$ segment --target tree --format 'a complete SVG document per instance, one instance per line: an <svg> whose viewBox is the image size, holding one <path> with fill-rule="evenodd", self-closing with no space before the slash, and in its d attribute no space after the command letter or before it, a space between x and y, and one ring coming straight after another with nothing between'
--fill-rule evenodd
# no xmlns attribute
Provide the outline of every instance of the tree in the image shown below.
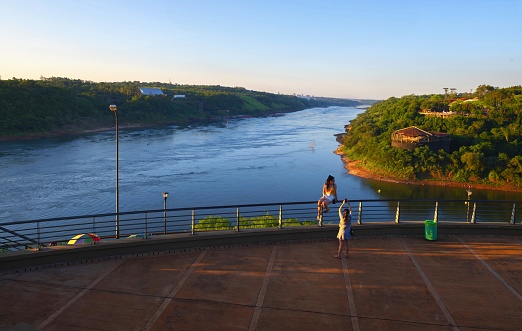
<svg viewBox="0 0 522 331"><path fill-rule="evenodd" d="M502 172L502 176L509 182L511 182L517 184L522 184L522 156L516 156L510 160L506 169Z"/></svg>
<svg viewBox="0 0 522 331"><path fill-rule="evenodd" d="M489 91L493 91L496 88L492 87L494 86L482 84L484 85L479 85L475 91L476 95L480 98L483 98Z"/></svg>

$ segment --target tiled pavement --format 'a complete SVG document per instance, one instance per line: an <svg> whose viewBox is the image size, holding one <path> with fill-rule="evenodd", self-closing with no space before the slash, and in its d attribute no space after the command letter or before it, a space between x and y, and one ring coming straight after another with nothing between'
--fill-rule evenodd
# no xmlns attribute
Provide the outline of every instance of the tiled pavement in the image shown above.
<svg viewBox="0 0 522 331"><path fill-rule="evenodd" d="M0 276L0 330L310 330L522 330L522 238L506 236L476 236L440 235L437 241L428 241L420 236L360 236L352 240L348 259L334 259L337 243L335 239L322 240L318 239L211 247L142 254L134 257L98 259L87 263L74 263L27 271L3 272Z"/></svg>

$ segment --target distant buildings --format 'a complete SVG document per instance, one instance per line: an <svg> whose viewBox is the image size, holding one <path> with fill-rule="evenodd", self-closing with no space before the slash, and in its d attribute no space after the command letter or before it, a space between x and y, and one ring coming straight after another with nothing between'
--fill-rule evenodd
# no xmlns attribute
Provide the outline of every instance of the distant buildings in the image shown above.
<svg viewBox="0 0 522 331"><path fill-rule="evenodd" d="M141 94L141 95L146 96L165 96L165 95L161 89L157 88L152 88L140 87L139 90ZM183 94L176 94L172 96L172 99L175 99L183 98L187 97Z"/></svg>
<svg viewBox="0 0 522 331"><path fill-rule="evenodd" d="M139 89L141 94L144 95L153 96L164 95L164 94L161 90L161 89L156 88L152 88L140 87Z"/></svg>
<svg viewBox="0 0 522 331"><path fill-rule="evenodd" d="M394 131L391 138L391 145L394 147L400 148L408 150L413 150L418 147L423 146L428 146L432 150L437 151L442 149L449 153L449 146L450 138L449 134L441 132L428 132L414 126Z"/></svg>
<svg viewBox="0 0 522 331"><path fill-rule="evenodd" d="M419 114L427 116L432 116L436 117L445 118L453 116L457 114L456 112L452 111L444 111L440 112L427 110L423 110L419 112Z"/></svg>

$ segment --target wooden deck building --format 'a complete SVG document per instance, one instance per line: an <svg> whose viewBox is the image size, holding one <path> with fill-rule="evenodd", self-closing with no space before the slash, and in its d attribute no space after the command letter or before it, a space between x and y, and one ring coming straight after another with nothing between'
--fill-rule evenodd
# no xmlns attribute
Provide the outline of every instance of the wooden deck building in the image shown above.
<svg viewBox="0 0 522 331"><path fill-rule="evenodd" d="M393 147L409 150L413 150L418 147L422 146L426 146L435 151L442 149L449 153L449 146L450 138L449 134L441 132L431 132L425 131L414 126L398 130L397 130L392 133L391 143Z"/></svg>

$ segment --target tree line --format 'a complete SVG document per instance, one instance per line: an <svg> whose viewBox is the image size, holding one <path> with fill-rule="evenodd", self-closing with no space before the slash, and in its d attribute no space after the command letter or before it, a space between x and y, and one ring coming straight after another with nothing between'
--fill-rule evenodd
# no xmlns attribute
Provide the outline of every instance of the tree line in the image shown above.
<svg viewBox="0 0 522 331"><path fill-rule="evenodd" d="M186 124L215 120L229 116L242 115L261 116L272 113L290 112L316 106L326 106L325 102L300 98L293 96L253 91L240 87L232 87L197 85L185 85L155 82L96 82L57 77L46 78L41 76L40 80L30 80L18 79L0 80L0 136L30 136L36 134L71 133L114 126L114 115L109 109L109 104L117 104L119 124L123 126L128 125ZM139 87L153 87L161 89L165 96L149 96L140 94ZM174 95L185 95L185 98L173 98ZM353 100L353 105L359 104Z"/></svg>
<svg viewBox="0 0 522 331"><path fill-rule="evenodd" d="M341 150L351 160L360 160L364 167L391 178L407 180L447 180L468 183L481 183L492 186L503 186L508 185L522 189L522 86L498 88L487 85L479 85L474 93L453 94L409 95L398 98L391 98L374 104L350 123ZM435 151L426 146L418 147L412 151L391 147L391 138L393 132L413 125L425 131L444 132L450 135L450 152L442 150ZM449 116L436 116L444 112Z"/></svg>

